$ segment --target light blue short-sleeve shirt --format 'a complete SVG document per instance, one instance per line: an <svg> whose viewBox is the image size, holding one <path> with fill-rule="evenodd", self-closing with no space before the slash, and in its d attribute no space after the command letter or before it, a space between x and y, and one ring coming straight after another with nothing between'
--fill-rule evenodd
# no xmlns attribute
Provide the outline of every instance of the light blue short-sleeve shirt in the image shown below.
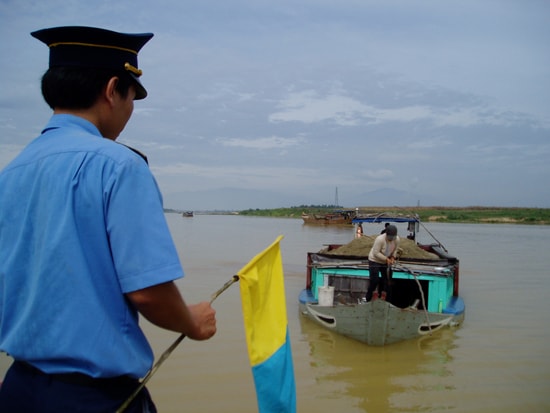
<svg viewBox="0 0 550 413"><path fill-rule="evenodd" d="M152 351L138 323L138 314L123 294L183 277L183 271L164 216L161 196L155 180L144 160L126 147L102 137L95 126L82 118L69 115L54 115L42 135L29 144L0 174L0 349L16 359L26 361L48 373L79 372L96 377L108 377L126 374L141 378L153 364Z"/></svg>

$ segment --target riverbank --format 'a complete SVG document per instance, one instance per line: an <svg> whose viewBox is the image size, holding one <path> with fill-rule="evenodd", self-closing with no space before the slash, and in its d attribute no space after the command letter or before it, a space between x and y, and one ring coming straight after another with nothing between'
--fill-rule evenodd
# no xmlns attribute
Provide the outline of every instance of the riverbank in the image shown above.
<svg viewBox="0 0 550 413"><path fill-rule="evenodd" d="M335 209L356 210L361 214L373 214L385 212L395 214L417 214L422 222L461 223L519 224L542 225L550 225L550 208L517 208L495 207L405 207L401 208L395 207L370 207L366 206L349 208L343 207L339 208L319 206L300 206L296 207L269 209L252 209L239 211L239 215L254 216L262 216L292 218L301 218L302 213L311 214L322 214L334 211Z"/></svg>

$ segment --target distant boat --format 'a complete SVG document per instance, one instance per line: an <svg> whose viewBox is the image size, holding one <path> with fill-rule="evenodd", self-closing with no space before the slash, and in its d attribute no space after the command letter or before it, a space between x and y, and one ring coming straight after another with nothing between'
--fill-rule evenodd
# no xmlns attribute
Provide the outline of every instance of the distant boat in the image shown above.
<svg viewBox="0 0 550 413"><path fill-rule="evenodd" d="M303 212L301 216L303 220L304 224L325 225L351 225L354 217L356 216L357 212L356 210L335 210L334 211L322 214L308 214ZM335 201L334 206L339 206L338 195L338 189L336 186L335 193Z"/></svg>
<svg viewBox="0 0 550 413"><path fill-rule="evenodd" d="M354 210L337 210L332 212L324 214L310 214L302 213L301 217L302 217L304 224L325 225L351 225L356 213Z"/></svg>
<svg viewBox="0 0 550 413"><path fill-rule="evenodd" d="M193 211L186 211L182 213L182 216L185 217L193 217L194 214Z"/></svg>
<svg viewBox="0 0 550 413"><path fill-rule="evenodd" d="M459 280L459 260L448 253L439 242L432 244L419 244L415 242L416 229L420 222L417 216L395 216L382 214L374 216L358 216L353 220L354 224L389 222L408 224L409 237L401 238L400 250L403 254L395 265L391 276L392 290L391 302L373 297L368 303L365 298L370 280L367 257L370 248L365 244L376 237L363 236L355 239L346 245L330 245L319 253L307 253L307 267L306 288L299 294L299 307L302 315L327 329L370 345L380 346L425 336L441 328L460 325L464 319L465 304L458 294Z"/></svg>

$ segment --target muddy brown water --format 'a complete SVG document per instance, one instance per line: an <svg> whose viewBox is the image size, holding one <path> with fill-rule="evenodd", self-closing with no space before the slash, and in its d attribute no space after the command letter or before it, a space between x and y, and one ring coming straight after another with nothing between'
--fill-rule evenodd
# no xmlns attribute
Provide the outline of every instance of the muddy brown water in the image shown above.
<svg viewBox="0 0 550 413"><path fill-rule="evenodd" d="M550 279L546 254L550 239L550 227L540 226L465 224L427 224L428 228L449 251L460 258L461 270L460 294L466 302L466 318L462 327L436 332L421 339L380 348L371 347L334 334L303 319L298 313L297 297L305 282L305 259L307 251L318 251L328 244L347 243L353 239L353 228L306 226L298 219L284 219L196 215L191 219L175 214L166 215L187 276L178 283L187 302L206 300L249 260L281 234L285 237L281 244L285 273L285 287L296 383L298 413L337 412L352 413L377 412L550 412L550 322ZM183 341L152 378L148 386L160 412L230 413L257 411L254 386L247 355L238 286L234 285L215 301L218 321L218 334L208 342ZM178 336L143 322L143 327L158 357ZM5 370L10 360L5 356L0 359L0 369ZM430 241L428 234L421 230L418 241ZM367 233L379 233L380 228L375 227Z"/></svg>

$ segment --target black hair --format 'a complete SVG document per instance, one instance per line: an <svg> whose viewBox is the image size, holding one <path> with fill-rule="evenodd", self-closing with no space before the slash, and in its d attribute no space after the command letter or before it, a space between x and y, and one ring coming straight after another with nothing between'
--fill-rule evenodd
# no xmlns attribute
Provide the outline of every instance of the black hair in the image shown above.
<svg viewBox="0 0 550 413"><path fill-rule="evenodd" d="M125 99L134 80L124 71L114 71L110 69L87 68L77 67L50 67L43 76L41 84L42 94L47 104L53 109L59 108L64 109L88 109L94 104L110 79L115 76L119 78L115 89Z"/></svg>

